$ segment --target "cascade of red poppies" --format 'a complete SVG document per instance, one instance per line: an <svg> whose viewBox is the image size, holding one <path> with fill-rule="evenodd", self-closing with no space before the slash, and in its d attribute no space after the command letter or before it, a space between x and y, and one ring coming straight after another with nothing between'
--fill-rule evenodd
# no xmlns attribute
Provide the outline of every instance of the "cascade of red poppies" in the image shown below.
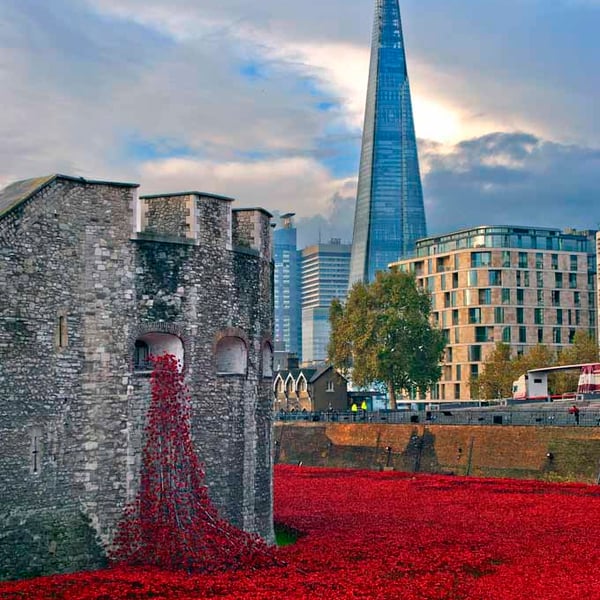
<svg viewBox="0 0 600 600"><path fill-rule="evenodd" d="M113 563L150 566L201 572L209 572L244 567L256 567L275 564L274 552L259 536L239 530L221 518L210 500L204 480L204 471L193 447L190 429L190 401L176 357L169 354L151 358L153 365L151 384L152 395L148 415L139 490L135 501L126 507L113 544L111 559Z"/></svg>

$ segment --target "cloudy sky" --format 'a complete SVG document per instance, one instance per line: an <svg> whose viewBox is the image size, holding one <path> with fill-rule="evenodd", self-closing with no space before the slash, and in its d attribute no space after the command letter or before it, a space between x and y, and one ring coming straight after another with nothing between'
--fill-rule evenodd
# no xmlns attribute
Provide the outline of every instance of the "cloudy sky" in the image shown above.
<svg viewBox="0 0 600 600"><path fill-rule="evenodd" d="M56 172L93 178L140 182L142 194L195 189L236 197L238 206L263 206L273 211L297 213L300 245L335 236L350 241L373 13L374 0L54 0L0 0L0 183ZM401 0L429 232L433 234L479 224L526 224L556 227L599 228L600 216L600 0Z"/></svg>

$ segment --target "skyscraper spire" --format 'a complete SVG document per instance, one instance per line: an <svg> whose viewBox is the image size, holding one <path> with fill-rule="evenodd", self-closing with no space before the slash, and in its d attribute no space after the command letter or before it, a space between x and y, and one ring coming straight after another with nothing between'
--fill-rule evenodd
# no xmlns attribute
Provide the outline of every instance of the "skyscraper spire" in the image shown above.
<svg viewBox="0 0 600 600"><path fill-rule="evenodd" d="M358 281L373 281L376 271L386 269L388 264L411 252L417 239L426 236L426 224L407 69L399 6L399 0L375 0L375 13L358 185L351 264L350 285Z"/></svg>

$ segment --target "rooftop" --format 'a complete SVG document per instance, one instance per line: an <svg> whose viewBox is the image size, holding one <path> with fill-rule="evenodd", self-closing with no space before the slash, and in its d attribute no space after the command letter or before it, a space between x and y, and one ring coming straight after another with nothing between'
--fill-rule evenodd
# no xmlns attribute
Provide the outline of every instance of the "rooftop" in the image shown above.
<svg viewBox="0 0 600 600"><path fill-rule="evenodd" d="M4 215L56 180L63 180L88 184L94 184L115 186L122 187L138 187L138 184L107 181L90 180L82 177L76 177L60 174L53 174L45 176L18 181L11 184L0 191L0 217Z"/></svg>

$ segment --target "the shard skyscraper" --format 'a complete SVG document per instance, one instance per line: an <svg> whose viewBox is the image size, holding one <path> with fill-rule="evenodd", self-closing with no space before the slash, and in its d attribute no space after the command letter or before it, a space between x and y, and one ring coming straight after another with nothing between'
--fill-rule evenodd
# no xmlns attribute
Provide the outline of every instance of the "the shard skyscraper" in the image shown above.
<svg viewBox="0 0 600 600"><path fill-rule="evenodd" d="M371 282L377 271L387 269L388 264L413 251L416 240L426 236L426 225L422 190L399 5L399 0L375 0L375 13L358 185L351 261L350 286L357 281Z"/></svg>

